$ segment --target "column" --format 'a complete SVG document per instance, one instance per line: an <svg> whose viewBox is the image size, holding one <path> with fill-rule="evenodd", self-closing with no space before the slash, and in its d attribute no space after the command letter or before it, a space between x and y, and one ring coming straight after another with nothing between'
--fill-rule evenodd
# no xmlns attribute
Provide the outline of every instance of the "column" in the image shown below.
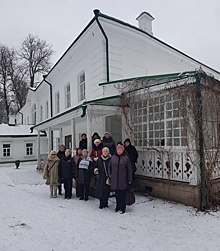
<svg viewBox="0 0 220 251"><path fill-rule="evenodd" d="M51 146L51 129L49 126L47 135L48 137L48 154L50 154L51 149L52 151Z"/></svg>
<svg viewBox="0 0 220 251"><path fill-rule="evenodd" d="M75 133L76 135L75 126L75 118L72 118L71 121L71 133L72 137L71 142L72 140L72 145L71 148L72 146L72 150L73 152L76 148L76 137Z"/></svg>
<svg viewBox="0 0 220 251"><path fill-rule="evenodd" d="M89 113L89 109L87 108L86 118L87 122L86 120L87 124L87 148L89 149L86 149L90 152L92 148L91 135L92 137L92 119L90 119Z"/></svg>
<svg viewBox="0 0 220 251"><path fill-rule="evenodd" d="M39 171L41 163L40 146L40 131L38 131L37 138L37 168Z"/></svg>

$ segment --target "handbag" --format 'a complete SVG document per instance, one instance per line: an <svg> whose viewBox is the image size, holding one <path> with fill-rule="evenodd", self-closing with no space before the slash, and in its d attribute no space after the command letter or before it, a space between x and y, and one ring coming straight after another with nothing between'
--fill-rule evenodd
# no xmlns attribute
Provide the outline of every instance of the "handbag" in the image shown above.
<svg viewBox="0 0 220 251"><path fill-rule="evenodd" d="M135 203L135 196L132 190L129 188L126 193L125 200L125 204L129 206Z"/></svg>
<svg viewBox="0 0 220 251"><path fill-rule="evenodd" d="M107 178L106 181L106 185L110 186L111 184L111 180L107 173L107 171L106 166L104 161L103 161L105 173Z"/></svg>

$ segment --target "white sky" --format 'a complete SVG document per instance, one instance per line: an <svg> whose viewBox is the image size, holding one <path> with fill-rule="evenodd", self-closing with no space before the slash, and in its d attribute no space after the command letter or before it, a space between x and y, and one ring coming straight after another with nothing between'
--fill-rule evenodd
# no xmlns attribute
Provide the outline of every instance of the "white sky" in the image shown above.
<svg viewBox="0 0 220 251"><path fill-rule="evenodd" d="M12 47L18 48L25 37L30 33L37 35L52 45L56 53L52 59L54 64L58 60L65 51L94 16L93 10L98 9L103 13L129 23L133 25L137 25L136 17L143 11L149 12L155 19L153 22L153 30L154 36L158 38L179 50L217 70L220 71L219 50L220 52L220 0L214 0L210 1L204 0L134 0L110 0L106 1L102 0L0 0L0 43Z"/></svg>

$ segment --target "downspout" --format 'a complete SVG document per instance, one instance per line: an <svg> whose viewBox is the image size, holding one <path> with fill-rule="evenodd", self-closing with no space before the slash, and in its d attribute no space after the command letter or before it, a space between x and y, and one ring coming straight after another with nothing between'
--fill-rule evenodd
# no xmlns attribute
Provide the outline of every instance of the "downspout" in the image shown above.
<svg viewBox="0 0 220 251"><path fill-rule="evenodd" d="M53 116L53 109L52 94L52 84L46 80L47 75L43 75L43 80L49 85L50 89L50 100L51 114L51 119ZM51 129L51 149L53 149L53 132Z"/></svg>
<svg viewBox="0 0 220 251"><path fill-rule="evenodd" d="M53 105L52 98L52 84L47 81L46 79L47 75L43 75L43 80L49 85L50 89L50 99L51 113L51 117L53 117L53 108L52 103Z"/></svg>
<svg viewBox="0 0 220 251"><path fill-rule="evenodd" d="M196 94L197 98L198 112L198 119L199 137L199 148L200 162L201 182L201 208L202 210L206 209L206 183L205 176L204 157L204 152L203 126L202 119L203 113L202 108L202 104L201 85L201 74L199 71L196 75L196 88L197 92Z"/></svg>
<svg viewBox="0 0 220 251"><path fill-rule="evenodd" d="M107 77L107 82L109 82L109 53L108 38L103 28L100 23L98 18L100 14L100 11L97 9L95 9L94 12L96 21L106 41L106 70L107 74L106 79Z"/></svg>

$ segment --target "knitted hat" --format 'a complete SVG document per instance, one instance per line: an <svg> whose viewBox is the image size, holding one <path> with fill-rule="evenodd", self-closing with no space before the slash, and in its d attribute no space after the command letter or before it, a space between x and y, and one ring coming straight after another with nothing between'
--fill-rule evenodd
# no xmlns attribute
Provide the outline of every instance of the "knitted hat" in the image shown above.
<svg viewBox="0 0 220 251"><path fill-rule="evenodd" d="M83 149L82 152L82 153L85 152L88 154L88 150L87 149Z"/></svg>
<svg viewBox="0 0 220 251"><path fill-rule="evenodd" d="M100 145L101 141L100 139L96 139L95 138L94 143L99 143Z"/></svg>
<svg viewBox="0 0 220 251"><path fill-rule="evenodd" d="M121 149L122 149L123 153L125 149L123 145L118 144L116 148L116 150Z"/></svg>

